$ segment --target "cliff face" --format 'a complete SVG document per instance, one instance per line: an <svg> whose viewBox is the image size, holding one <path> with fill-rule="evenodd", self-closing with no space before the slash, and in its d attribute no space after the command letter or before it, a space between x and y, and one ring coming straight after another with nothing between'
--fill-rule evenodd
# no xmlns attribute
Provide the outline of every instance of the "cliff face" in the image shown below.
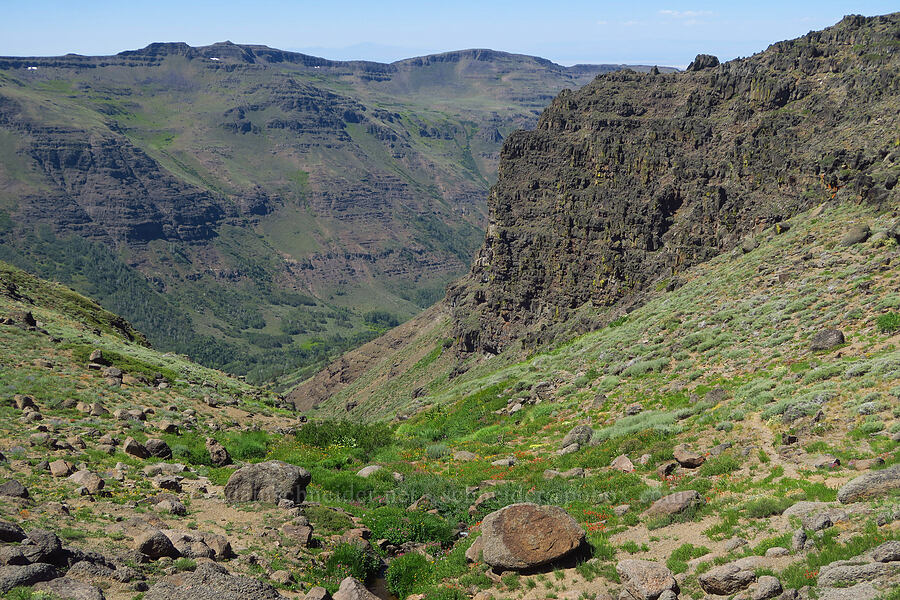
<svg viewBox="0 0 900 600"><path fill-rule="evenodd" d="M897 205L900 200L896 184L900 166L900 13L872 18L849 16L831 28L777 44L752 57L723 63L703 55L683 74L621 72L603 75L577 92L563 91L543 114L535 130L509 135L502 149L498 181L489 194L490 223L469 275L449 289L448 298L454 317L456 338L461 351L497 353L516 339L541 340L541 329L583 306L626 305L651 285L677 285L678 272L736 246L746 235L831 198Z"/></svg>

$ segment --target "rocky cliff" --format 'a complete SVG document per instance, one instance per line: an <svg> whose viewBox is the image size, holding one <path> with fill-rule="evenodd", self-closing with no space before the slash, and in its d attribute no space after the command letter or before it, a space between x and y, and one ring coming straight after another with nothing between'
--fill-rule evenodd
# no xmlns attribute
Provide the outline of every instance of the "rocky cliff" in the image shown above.
<svg viewBox="0 0 900 600"><path fill-rule="evenodd" d="M850 15L831 28L777 44L754 56L720 64L716 57L700 56L684 74L620 72L602 75L579 91L563 91L542 115L535 130L513 133L502 149L498 181L489 194L490 219L486 237L469 275L450 289L447 297L453 311L457 343L462 352L498 353L518 338L534 344L552 335L548 328L584 306L603 307L628 307L650 286L675 287L680 271L738 245L744 237L821 202L836 199L897 206L900 198L896 184L900 169L900 13L870 18Z"/></svg>

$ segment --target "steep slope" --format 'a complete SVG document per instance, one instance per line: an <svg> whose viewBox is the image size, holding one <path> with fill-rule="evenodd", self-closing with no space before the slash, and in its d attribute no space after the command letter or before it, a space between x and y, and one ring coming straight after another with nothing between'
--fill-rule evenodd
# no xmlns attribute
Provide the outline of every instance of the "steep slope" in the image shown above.
<svg viewBox="0 0 900 600"><path fill-rule="evenodd" d="M828 29L774 45L756 56L724 63L700 56L685 73L668 75L625 73L603 75L577 92L562 92L542 115L536 130L510 135L503 146L498 182L489 196L490 218L487 235L468 277L453 286L447 297L454 314L454 334L462 351L496 353L522 337L532 346L555 335L542 331L584 306L627 306L651 285L676 286L683 270L738 245L742 238L832 197L892 207L898 204L900 89L900 13L877 17L850 16Z"/></svg>
<svg viewBox="0 0 900 600"><path fill-rule="evenodd" d="M263 382L321 362L323 358L370 338L397 320L404 320L442 296L446 284L463 272L484 231L486 190L493 180L500 143L514 129L533 126L538 113L559 89L586 84L595 74L619 67L598 65L566 68L538 58L481 50L464 51L388 64L335 62L260 46L241 46L226 42L198 48L171 42L107 57L0 58L0 254L7 260L51 278L66 281L137 323L156 344Z"/></svg>
<svg viewBox="0 0 900 600"><path fill-rule="evenodd" d="M778 44L751 58L722 64L700 55L690 71L678 75L615 73L601 76L577 93L563 92L544 113L535 132L516 132L505 142L499 180L490 193L491 223L470 275L451 286L443 306L433 310L442 320L424 320L346 356L292 392L291 397L302 409L321 404L332 411L380 397L359 413L382 416L412 403L417 388L447 381L491 355L503 363L614 321L660 293L684 285L686 270L746 241L745 250L753 250L755 234L767 228L786 231L785 219L821 202L861 202L874 208L896 208L900 171L897 48L900 14L872 18L848 17L830 29ZM441 354L438 368L413 369L419 355ZM461 351L461 360L433 346L436 339ZM392 408L383 413L379 405L387 397Z"/></svg>

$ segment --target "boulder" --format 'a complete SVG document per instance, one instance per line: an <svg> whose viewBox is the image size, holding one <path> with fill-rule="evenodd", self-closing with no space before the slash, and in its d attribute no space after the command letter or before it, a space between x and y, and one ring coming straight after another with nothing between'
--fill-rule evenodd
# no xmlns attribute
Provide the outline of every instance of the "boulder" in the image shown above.
<svg viewBox="0 0 900 600"><path fill-rule="evenodd" d="M59 564L64 558L64 554L61 540L56 534L51 531L43 529L35 529L27 532L27 538L23 542L20 547L25 557L32 563L42 563Z"/></svg>
<svg viewBox="0 0 900 600"><path fill-rule="evenodd" d="M332 600L331 596L326 589L320 586L316 586L309 590L304 597L303 600Z"/></svg>
<svg viewBox="0 0 900 600"><path fill-rule="evenodd" d="M662 497L652 504L645 512L645 516L668 516L677 514L694 506L700 506L706 503L703 498L696 490L688 490L686 491L678 492Z"/></svg>
<svg viewBox="0 0 900 600"><path fill-rule="evenodd" d="M844 335L840 330L834 329L824 329L816 333L812 338L810 344L811 351L824 351L845 343L845 339Z"/></svg>
<svg viewBox="0 0 900 600"><path fill-rule="evenodd" d="M49 463L49 468L52 476L57 478L66 477L73 473L74 469L73 464L62 459L59 459Z"/></svg>
<svg viewBox="0 0 900 600"><path fill-rule="evenodd" d="M172 457L172 450L166 442L160 439L148 439L144 445L151 456L166 459Z"/></svg>
<svg viewBox="0 0 900 600"><path fill-rule="evenodd" d="M369 465L359 470L356 475L363 478L367 478L381 470L383 468L379 465Z"/></svg>
<svg viewBox="0 0 900 600"><path fill-rule="evenodd" d="M13 542L20 542L26 537L22 528L18 525L11 522L0 520L0 542L8 543Z"/></svg>
<svg viewBox="0 0 900 600"><path fill-rule="evenodd" d="M865 241L869 238L871 231L868 225L857 225L846 231L839 241L839 245L843 247L848 247Z"/></svg>
<svg viewBox="0 0 900 600"><path fill-rule="evenodd" d="M219 441L212 438L206 438L206 449L209 454L212 465L219 467L230 464L232 460L227 450Z"/></svg>
<svg viewBox="0 0 900 600"><path fill-rule="evenodd" d="M477 459L477 455L471 452L467 451L457 451L452 454L453 459L462 462L469 462Z"/></svg>
<svg viewBox="0 0 900 600"><path fill-rule="evenodd" d="M466 551L465 555L467 562L475 563L480 562L484 545L484 540L483 536L479 536Z"/></svg>
<svg viewBox="0 0 900 600"><path fill-rule="evenodd" d="M124 443L123 448L124 452L137 458L142 459L149 458L150 454L146 447L135 440L131 437L127 437Z"/></svg>
<svg viewBox="0 0 900 600"><path fill-rule="evenodd" d="M872 551L872 558L877 562L889 562L900 561L900 541L894 540L883 543Z"/></svg>
<svg viewBox="0 0 900 600"><path fill-rule="evenodd" d="M483 556L486 563L498 570L526 570L546 565L570 555L582 547L585 540L585 532L572 517L560 507L539 505L530 503L511 504L487 515L482 522Z"/></svg>
<svg viewBox="0 0 900 600"><path fill-rule="evenodd" d="M673 449L673 456L680 466L687 468L696 468L700 466L705 462L705 458L700 454L692 450L686 444L680 444Z"/></svg>
<svg viewBox="0 0 900 600"><path fill-rule="evenodd" d="M671 476L676 472L679 467L678 461L668 461L661 464L657 467L656 472L658 476L661 480L665 480Z"/></svg>
<svg viewBox="0 0 900 600"><path fill-rule="evenodd" d="M751 600L768 600L780 595L783 590L781 582L776 577L765 575L759 577L756 588L751 595Z"/></svg>
<svg viewBox="0 0 900 600"><path fill-rule="evenodd" d="M95 494L101 491L105 485L105 481L97 474L86 469L84 470L80 470L71 475L68 479L77 485L85 487L90 494Z"/></svg>
<svg viewBox="0 0 900 600"><path fill-rule="evenodd" d="M105 596L99 587L67 577L62 577L34 585L33 590L51 594L53 598L58 598L62 600L105 600Z"/></svg>
<svg viewBox="0 0 900 600"><path fill-rule="evenodd" d="M876 600L883 597L881 592L870 582L864 582L852 586L846 587L831 588L831 587L818 588L817 595L818 600ZM795 590L786 590L779 600L801 600L799 595L789 598L783 597L789 592L795 592Z"/></svg>
<svg viewBox="0 0 900 600"><path fill-rule="evenodd" d="M180 554L171 541L163 532L157 529L152 529L139 534L135 539L135 547L138 552L152 559L157 559L163 557L177 558Z"/></svg>
<svg viewBox="0 0 900 600"><path fill-rule="evenodd" d="M346 577L341 583L338 590L333 596L333 600L379 600L377 596L371 592L359 581L351 577Z"/></svg>
<svg viewBox="0 0 900 600"><path fill-rule="evenodd" d="M862 563L852 560L843 560L833 562L820 568L818 579L818 585L824 587L835 587L881 579L900 572L900 564L875 562Z"/></svg>
<svg viewBox="0 0 900 600"><path fill-rule="evenodd" d="M670 570L659 563L644 560L628 559L619 562L615 568L621 580L623 591L635 600L657 600L664 592L677 590L677 584Z"/></svg>
<svg viewBox="0 0 900 600"><path fill-rule="evenodd" d="M24 586L32 586L40 582L47 581L61 577L60 572L52 565L45 563L36 563L27 565L11 565L0 567L0 593L4 594L17 587Z"/></svg>
<svg viewBox="0 0 900 600"><path fill-rule="evenodd" d="M709 594L724 595L728 595L733 594L748 587L756 580L756 576L753 571L741 569L739 566L733 563L727 564L715 567L699 576L699 582L702 589Z"/></svg>
<svg viewBox="0 0 900 600"><path fill-rule="evenodd" d="M284 524L281 529L283 535L303 547L308 547L312 539L313 528L309 524L307 520L303 519L302 522L300 519Z"/></svg>
<svg viewBox="0 0 900 600"><path fill-rule="evenodd" d="M269 461L247 466L239 469L232 474L224 489L226 501L235 502L260 501L276 504L283 499L287 499L299 504L304 500L307 486L311 478L310 473L304 469L281 461Z"/></svg>
<svg viewBox="0 0 900 600"><path fill-rule="evenodd" d="M569 431L560 444L560 448L565 448L573 444L578 444L580 447L585 446L590 443L594 433L592 428L587 425L577 425Z"/></svg>
<svg viewBox="0 0 900 600"><path fill-rule="evenodd" d="M635 467L631 460L627 456L623 455L618 455L612 462L610 466L613 470L621 471L626 473L630 473L634 471Z"/></svg>
<svg viewBox="0 0 900 600"><path fill-rule="evenodd" d="M883 496L894 490L900 489L900 463L883 470L868 472L852 480L840 488L836 499L845 504Z"/></svg>
<svg viewBox="0 0 900 600"><path fill-rule="evenodd" d="M164 578L149 589L144 596L144 600L282 600L284 599L271 585L253 578L233 575L225 568L212 562L201 562L193 572L181 572Z"/></svg>

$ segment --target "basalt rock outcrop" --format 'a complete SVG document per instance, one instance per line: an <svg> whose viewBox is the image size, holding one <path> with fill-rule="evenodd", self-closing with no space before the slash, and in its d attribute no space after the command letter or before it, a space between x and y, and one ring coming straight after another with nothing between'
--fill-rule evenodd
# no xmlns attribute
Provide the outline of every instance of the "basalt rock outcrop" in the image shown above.
<svg viewBox="0 0 900 600"><path fill-rule="evenodd" d="M875 17L848 16L833 27L774 45L754 56L720 64L711 57L700 55L688 72L676 74L621 72L602 75L577 92L563 91L542 115L535 130L509 134L502 150L498 181L489 194L490 223L469 275L450 288L447 298L454 312L456 341L461 352L497 353L521 338L529 348L555 336L552 324L566 320L583 307L619 306L606 317L611 320L636 304L651 286L662 289L676 285L679 272L738 246L747 237L822 202L846 200L882 204L897 203L900 154L896 149L900 80L900 13ZM587 330L603 322L589 318L575 327Z"/></svg>

